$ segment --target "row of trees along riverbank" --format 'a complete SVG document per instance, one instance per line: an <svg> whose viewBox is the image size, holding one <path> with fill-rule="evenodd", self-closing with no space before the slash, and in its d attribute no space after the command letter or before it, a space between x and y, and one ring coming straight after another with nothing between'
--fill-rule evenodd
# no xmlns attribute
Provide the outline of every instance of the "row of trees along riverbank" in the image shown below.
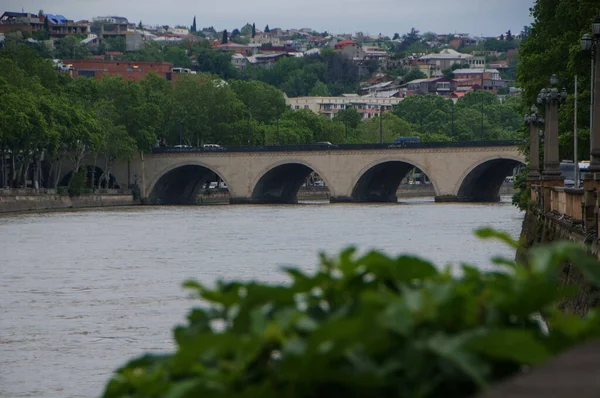
<svg viewBox="0 0 600 398"><path fill-rule="evenodd" d="M25 45L0 50L0 91L3 105L0 109L0 150L2 154L2 186L24 186L33 169L40 187L54 188L59 185L63 159L70 158L74 166L72 172L78 172L85 155L105 159L104 164L97 164L103 171L99 181L91 183L109 185L110 168L115 160L126 161L151 149L158 141L171 145L182 144L196 146L206 143L237 145L303 144L324 141L336 143L378 143L380 125L378 116L363 122L355 109L343 110L332 120L305 110L294 111L289 109L280 90L260 81L224 80L213 74L183 75L174 84L154 75L138 83L117 77L106 77L101 80L82 78L74 79L53 69L50 62L42 58ZM398 136L420 136L423 141L436 141L516 138L520 135L519 100L511 98L502 103L490 92L474 92L466 95L455 103L436 96L413 96L401 101L393 113L383 114L381 126L384 142L391 142Z"/></svg>

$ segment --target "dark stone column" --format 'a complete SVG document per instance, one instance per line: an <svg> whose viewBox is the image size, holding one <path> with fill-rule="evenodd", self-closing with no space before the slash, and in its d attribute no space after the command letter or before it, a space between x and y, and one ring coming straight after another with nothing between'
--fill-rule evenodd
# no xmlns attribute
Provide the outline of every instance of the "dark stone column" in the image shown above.
<svg viewBox="0 0 600 398"><path fill-rule="evenodd" d="M537 107L533 106L531 108L532 114L525 117L525 121L529 126L530 133L529 172L527 178L530 183L538 182L541 176L539 170L540 170L539 163L540 158L539 153L539 125L544 123L544 119L539 116Z"/></svg>
<svg viewBox="0 0 600 398"><path fill-rule="evenodd" d="M592 119L592 130L590 135L591 147L591 154L589 172L593 174L594 180L600 182L600 38L596 39L595 60L595 67L593 73L595 74L594 81L594 85Z"/></svg>
<svg viewBox="0 0 600 398"><path fill-rule="evenodd" d="M564 180L560 172L560 163L558 147L558 101L560 94L556 88L552 88L546 92L546 112L545 129L544 152L544 169L542 175L542 179L546 181Z"/></svg>

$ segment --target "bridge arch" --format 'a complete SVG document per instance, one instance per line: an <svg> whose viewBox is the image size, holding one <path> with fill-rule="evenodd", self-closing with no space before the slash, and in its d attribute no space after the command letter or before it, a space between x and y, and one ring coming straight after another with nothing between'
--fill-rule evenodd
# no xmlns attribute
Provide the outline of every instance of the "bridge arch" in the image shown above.
<svg viewBox="0 0 600 398"><path fill-rule="evenodd" d="M503 154L498 156L492 156L479 160L465 171L458 180L455 187L456 197L457 201L480 202L495 202L500 200L499 192L502 184L505 180L507 176L511 175L514 168L520 165L525 165L522 157L511 154Z"/></svg>
<svg viewBox="0 0 600 398"><path fill-rule="evenodd" d="M397 202L398 200L396 193L401 182L411 169L417 168L423 172L429 179L437 196L438 190L437 183L434 176L429 172L429 168L418 162L400 157L390 157L372 162L361 170L353 181L351 198L353 202Z"/></svg>
<svg viewBox="0 0 600 398"><path fill-rule="evenodd" d="M333 188L328 178L317 168L305 161L296 159L289 159L280 161L269 165L259 172L256 179L251 183L251 203L281 203L292 204L297 203L297 193L308 176L313 172L317 173L331 192Z"/></svg>
<svg viewBox="0 0 600 398"><path fill-rule="evenodd" d="M149 183L147 191L148 192L147 201L152 204L196 204L198 196L206 183L219 179L225 183L227 190L231 193L231 188L227 179L220 173L214 169L200 162L190 162L189 161L172 165L166 168L156 175L153 180Z"/></svg>

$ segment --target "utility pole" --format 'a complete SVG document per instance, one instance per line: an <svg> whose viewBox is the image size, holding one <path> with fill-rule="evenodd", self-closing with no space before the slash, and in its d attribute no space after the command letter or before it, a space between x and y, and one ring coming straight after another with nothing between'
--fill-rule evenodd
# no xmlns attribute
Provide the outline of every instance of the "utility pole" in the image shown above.
<svg viewBox="0 0 600 398"><path fill-rule="evenodd" d="M574 157L574 187L579 189L580 181L579 175L578 154L578 142L577 119L577 109L578 105L577 101L578 93L578 77L579 76L575 75L574 92L574 154L573 159Z"/></svg>
<svg viewBox="0 0 600 398"><path fill-rule="evenodd" d="M250 110L248 110L248 121L247 125L248 133L248 139L247 141L248 145L251 145L251 135L250 118Z"/></svg>
<svg viewBox="0 0 600 398"><path fill-rule="evenodd" d="M454 125L454 102L455 101L451 100L452 108L451 115L452 113L451 130L451 141L454 141L454 132L455 134Z"/></svg>

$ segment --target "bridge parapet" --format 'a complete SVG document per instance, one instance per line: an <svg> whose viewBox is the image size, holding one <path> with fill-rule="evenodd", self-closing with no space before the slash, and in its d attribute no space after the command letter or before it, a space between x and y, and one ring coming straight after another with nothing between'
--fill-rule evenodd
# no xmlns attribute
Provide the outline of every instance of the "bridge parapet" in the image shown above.
<svg viewBox="0 0 600 398"><path fill-rule="evenodd" d="M543 186L537 185L531 185L531 199L538 204L540 209L545 209L545 212L551 211L557 213L562 216L568 217L572 221L583 223L586 219L585 189L581 188L552 187L547 190L547 194L545 194ZM588 220L587 228L595 228L595 225L590 225Z"/></svg>

